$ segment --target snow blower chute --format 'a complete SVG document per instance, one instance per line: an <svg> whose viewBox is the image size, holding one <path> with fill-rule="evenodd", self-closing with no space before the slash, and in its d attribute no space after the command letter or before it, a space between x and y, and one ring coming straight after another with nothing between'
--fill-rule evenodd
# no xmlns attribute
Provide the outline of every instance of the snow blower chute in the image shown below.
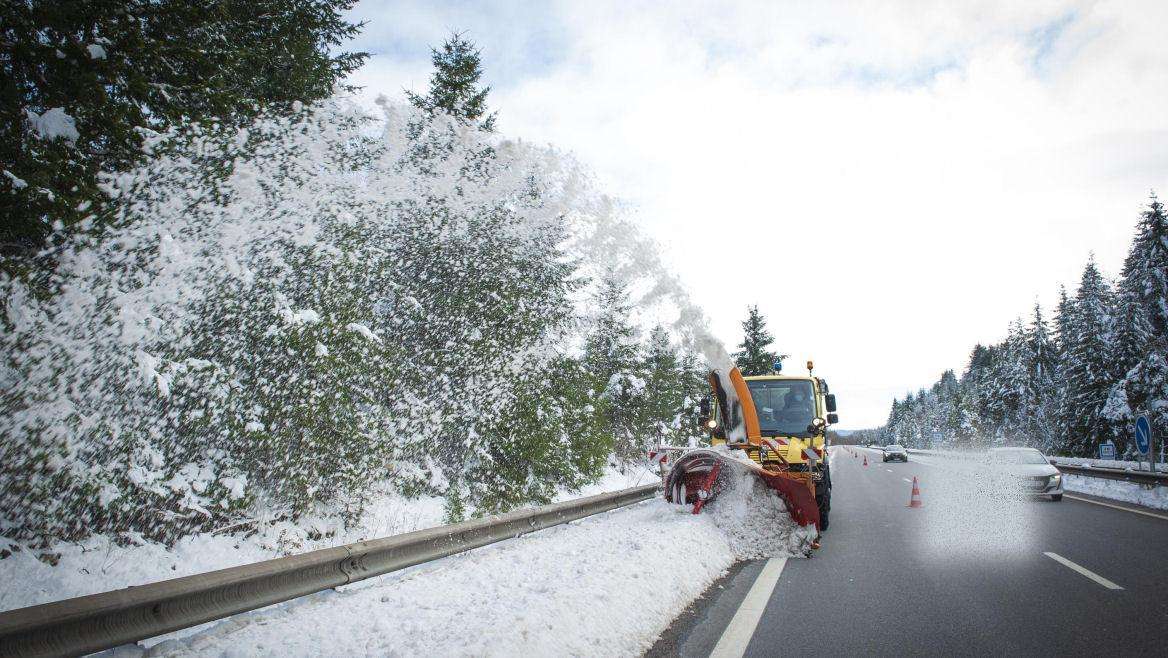
<svg viewBox="0 0 1168 658"><path fill-rule="evenodd" d="M712 448L661 446L650 452L650 457L659 464L667 502L691 506L695 515L715 497L728 480L729 469L746 470L780 494L793 520L801 526L814 525L818 531L826 529L827 511L830 507L830 477L826 462L825 439L827 422L835 422L835 401L823 381L810 375L803 377L768 376L750 378L749 384L736 367L726 375L712 371L709 378L716 408L712 409L709 400L702 400L703 422L710 432Z"/></svg>

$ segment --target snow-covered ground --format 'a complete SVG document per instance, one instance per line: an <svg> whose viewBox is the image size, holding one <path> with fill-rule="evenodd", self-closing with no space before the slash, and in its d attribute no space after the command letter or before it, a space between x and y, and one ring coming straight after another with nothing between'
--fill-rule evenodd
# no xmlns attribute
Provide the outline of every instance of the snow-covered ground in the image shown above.
<svg viewBox="0 0 1168 658"><path fill-rule="evenodd" d="M1151 487L1129 482L1066 474L1063 480L1065 491L1082 493L1118 501L1126 502L1157 509L1168 509L1168 487L1162 486Z"/></svg>
<svg viewBox="0 0 1168 658"><path fill-rule="evenodd" d="M1106 468L1117 468L1129 470L1141 470L1146 471L1150 470L1150 466L1147 461L1141 462L1121 460L1106 460L1090 458L1067 457L1052 455L1049 457L1059 463ZM1162 464L1157 464L1156 471L1168 472L1168 465Z"/></svg>
<svg viewBox="0 0 1168 658"><path fill-rule="evenodd" d="M115 650L115 655L236 655L241 656L362 655L634 655L647 649L667 625L738 558L802 555L811 537L791 521L778 497L747 476L739 475L701 516L656 499L358 583ZM252 537L204 536L191 538L168 550L152 543L122 548L100 538L79 546L54 546L62 556L54 568L24 550L0 561L0 578L10 585L0 595L5 609L256 561L283 554L290 534L301 551L431 526L442 522L441 499L406 500L388 497L357 528L325 539L308 540L306 527L277 526ZM564 499L653 482L654 473L608 474L597 484Z"/></svg>
<svg viewBox="0 0 1168 658"><path fill-rule="evenodd" d="M296 524L286 521L256 523L256 534L244 536L241 528L235 529L237 533L205 534L184 538L169 548L159 543L139 541L128 545L109 536L99 535L78 543L58 543L46 549L35 550L0 536L0 546L14 552L0 562L0 611L190 575L373 538L389 536L440 525L444 516L442 499L425 497L409 499L387 494L371 505L358 525L345 529L334 517L303 518ZM37 556L48 555L58 563L54 566Z"/></svg>
<svg viewBox="0 0 1168 658"><path fill-rule="evenodd" d="M97 536L78 543L59 543L46 549L34 549L0 536L0 548L12 553L0 561L0 611L210 571L343 544L406 533L442 524L444 519L443 500L438 497L406 498L387 492L371 504L358 524L346 529L332 516L304 518L295 524L287 521L269 522L263 520L220 533L210 533L184 538L171 548L157 543ZM555 500L562 501L654 482L655 474L645 471L623 473L611 468L599 481L576 492L561 491ZM251 528L258 530L253 534L244 534Z"/></svg>
<svg viewBox="0 0 1168 658"><path fill-rule="evenodd" d="M349 586L229 619L188 637L164 641L147 649L127 648L118 653L157 656L193 655L282 656L342 655L374 656L563 655L635 655L647 648L683 607L695 598L734 561L731 546L710 515L695 515L657 499Z"/></svg>

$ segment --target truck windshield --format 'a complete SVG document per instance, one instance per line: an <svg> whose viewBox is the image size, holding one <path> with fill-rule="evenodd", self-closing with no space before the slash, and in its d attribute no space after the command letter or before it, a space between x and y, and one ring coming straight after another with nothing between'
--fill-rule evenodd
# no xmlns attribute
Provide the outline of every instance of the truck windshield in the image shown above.
<svg viewBox="0 0 1168 658"><path fill-rule="evenodd" d="M809 380L758 380L747 382L758 416L762 435L788 435L805 434L815 415L815 408L812 385Z"/></svg>

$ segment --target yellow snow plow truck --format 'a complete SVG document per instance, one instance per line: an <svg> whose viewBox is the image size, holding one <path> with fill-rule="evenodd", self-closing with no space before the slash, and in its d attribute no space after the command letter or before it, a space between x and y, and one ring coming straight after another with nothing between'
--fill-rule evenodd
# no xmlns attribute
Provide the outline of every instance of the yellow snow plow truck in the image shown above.
<svg viewBox="0 0 1168 658"><path fill-rule="evenodd" d="M649 455L661 465L666 500L678 504L692 504L694 514L717 495L721 470L730 465L750 471L782 496L793 519L801 526L813 525L820 531L827 529L830 509L831 483L830 465L826 447L827 428L838 421L835 396L829 392L827 381L813 375L813 363L808 361L808 375L781 375L779 363L773 375L743 377L736 367L724 374L717 371L710 372L711 396L701 400L702 423L710 435L711 448L688 448L660 446Z"/></svg>

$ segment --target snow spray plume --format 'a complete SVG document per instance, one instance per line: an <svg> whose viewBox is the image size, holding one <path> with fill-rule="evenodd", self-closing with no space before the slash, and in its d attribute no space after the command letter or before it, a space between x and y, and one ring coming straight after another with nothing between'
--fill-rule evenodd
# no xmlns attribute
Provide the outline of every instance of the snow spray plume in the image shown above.
<svg viewBox="0 0 1168 658"><path fill-rule="evenodd" d="M263 116L243 131L197 126L148 139L151 163L105 180L114 227L99 235L81 228L68 236L46 292L11 278L0 281L6 303L0 342L4 394L0 419L0 534L28 538L73 538L96 532L134 532L163 541L251 517L258 505L285 506L296 516L322 505L355 516L375 480L389 477L405 492L483 491L510 501L540 500L556 487L578 484L582 476L572 432L584 423L585 405L561 405L548 390L548 369L572 324L573 259L564 246L594 203L580 168L553 150L503 140L470 124L385 102L383 120L372 118L347 101L335 99L282 116Z"/></svg>
<svg viewBox="0 0 1168 658"><path fill-rule="evenodd" d="M716 373L727 398L728 408L740 408L737 392L728 375L736 365L723 343L711 333L705 313L691 298L679 279L662 262L658 245L622 215L620 207L611 199L598 194L589 215L582 218L582 232L572 238L570 249L586 263L598 265L626 281L648 282L648 290L637 303L637 307L646 308L656 305L667 305L677 314L672 326L686 348L702 356L709 368ZM727 428L727 438L735 442L746 440L744 420L739 416L733 426Z"/></svg>

